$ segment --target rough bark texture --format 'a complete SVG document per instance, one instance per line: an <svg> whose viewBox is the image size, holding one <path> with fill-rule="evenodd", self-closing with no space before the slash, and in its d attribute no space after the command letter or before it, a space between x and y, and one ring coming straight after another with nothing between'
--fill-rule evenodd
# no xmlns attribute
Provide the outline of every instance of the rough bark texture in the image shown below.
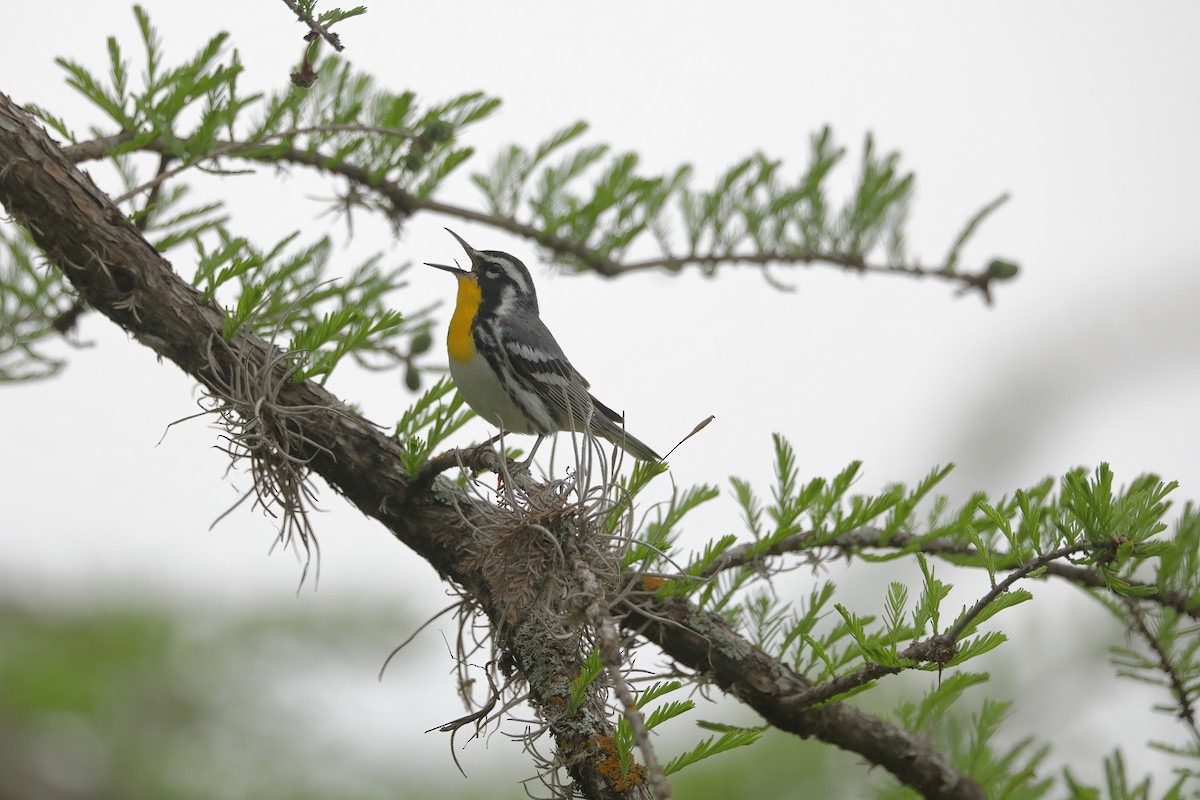
<svg viewBox="0 0 1200 800"><path fill-rule="evenodd" d="M5 95L0 94L0 205L29 232L51 262L58 266L89 304L210 389L228 384L248 365L276 363L274 346L252 335L240 334L226 346L221 341L224 312L181 279L86 175L75 168L43 130ZM846 748L881 766L929 798L982 798L980 788L952 769L937 752L900 729L840 702L813 709L796 707L786 699L806 687L803 678L756 649L713 616L699 613L685 602L677 601L643 612L632 609L625 620L679 662L713 675L719 685L758 711L779 728ZM312 470L473 598L494 620L499 618L477 559L471 559L473 505L464 497L458 498L460 511L447 501L445 481L429 487L415 486L402 471L396 444L318 385L281 380L275 402L296 411L306 442L293 455L308 459ZM611 775L611 724L597 714L563 714L570 681L579 671L577 647L550 638L531 620L505 625L505 654L527 680L532 700L542 711L578 789L591 798L649 798L645 784L618 785Z"/></svg>

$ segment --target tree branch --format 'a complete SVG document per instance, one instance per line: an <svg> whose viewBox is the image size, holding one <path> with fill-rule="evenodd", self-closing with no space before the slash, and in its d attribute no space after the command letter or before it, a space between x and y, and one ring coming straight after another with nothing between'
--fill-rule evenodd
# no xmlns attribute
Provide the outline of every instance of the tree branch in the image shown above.
<svg viewBox="0 0 1200 800"><path fill-rule="evenodd" d="M775 727L805 738L813 737L858 754L890 771L896 778L930 800L986 800L980 785L959 773L923 739L841 701L813 708L804 699L812 684L786 664L767 655L737 634L720 615L700 611L682 598L657 599L650 595L626 603L624 624L662 648L672 659L710 678L725 691L756 711Z"/></svg>
<svg viewBox="0 0 1200 800"><path fill-rule="evenodd" d="M459 493L452 504L438 488L415 492L401 465L398 445L315 382L292 383L276 347L244 331L220 347L225 312L180 278L91 180L68 162L58 148L21 108L0 92L0 204L29 232L50 261L59 267L89 304L214 392L244 380L248 372L276 363L274 405L291 410L303 429L288 457L303 463L366 514L380 521L390 532L478 602L487 615L497 619L487 582L472 558L472 521L480 513L469 498ZM618 791L600 769L604 756L595 742L613 734L609 720L594 715L578 719L548 714L552 734L572 777L590 799L646 800L644 786ZM531 659L568 644L552 640L536 625L520 621L508 627L507 650L528 681L532 701L543 709L561 708L567 679Z"/></svg>
<svg viewBox="0 0 1200 800"><path fill-rule="evenodd" d="M802 708L823 703L878 679L927 663L943 664L951 660L957 652L959 641L964 632L986 607L1018 581L1033 572L1051 563L1094 546L1090 544L1064 546L1027 561L994 586L957 620L950 630L913 643L898 654L899 658L912 662L909 666L892 666L876 663L869 663L854 671L818 685L813 685L789 699Z"/></svg>
<svg viewBox="0 0 1200 800"><path fill-rule="evenodd" d="M394 181L379 180L360 167L317 152L293 148L258 157L252 152L265 146L264 142L242 141L216 141L212 151L173 171L168 177L209 158L233 157L266 163L286 162L310 167L342 177L360 187L376 192L389 202L397 216L406 217L419 209L485 225L514 234L544 247L556 256L573 258L601 276L613 278L627 273L657 269L679 271L686 267L725 264L812 266L822 264L854 272L899 275L942 280L957 284L964 290L978 290L990 304L992 282L1005 279L986 268L974 274L944 267L924 267L917 265L869 263L860 255L806 251L778 251L763 253L697 253L624 263L610 259L583 244L560 237L514 219L440 202L431 198L417 199ZM76 163L105 156L114 146L134 140L133 133L123 133L66 147L63 152ZM354 131L414 135L403 131L389 131L368 126L341 125L328 128ZM155 140L140 146L141 150L163 153L169 145L165 140ZM315 128L285 131L270 135L267 139L279 139L325 129Z"/></svg>
<svg viewBox="0 0 1200 800"><path fill-rule="evenodd" d="M287 362L273 345L249 333L241 332L221 346L225 312L180 278L87 176L76 169L31 117L0 92L0 202L93 307L214 392L245 378L249 369L273 365L274 404L287 408L302 430L289 457L303 463L359 509L374 518L468 596L505 632L499 647L527 681L532 702L543 711L558 750L576 785L590 798L648 798L645 783L618 789L604 771L603 741L611 741L612 727L606 717L565 715L571 679L578 674L578 648L573 642L546 636L544 626L528 619L505 619L475 548L485 509L446 481L435 481L429 489L418 490L402 469L398 445L312 380L294 384L287 376ZM640 628L676 661L714 674L719 684L783 729L823 740L860 754L935 800L983 797L977 785L951 768L928 744L890 724L840 702L814 709L799 708L788 698L807 688L804 680L782 664L753 649L718 617L697 613L681 600L629 610L626 623ZM563 651L553 658L545 657L548 647Z"/></svg>
<svg viewBox="0 0 1200 800"><path fill-rule="evenodd" d="M297 17L299 21L306 23L310 30L310 35L321 37L337 51L342 52L344 48L340 41L340 37L314 19L310 14L303 11L294 0L282 0Z"/></svg>
<svg viewBox="0 0 1200 800"><path fill-rule="evenodd" d="M1088 549L1099 549L1105 545L1090 543L1065 545L1054 550L1030 559L1015 569L1004 579L998 583L987 593L977 601L973 607L964 613L947 634L955 642L982 611L999 596L1007 591L1014 583L1040 568L1050 563Z"/></svg>
<svg viewBox="0 0 1200 800"><path fill-rule="evenodd" d="M1200 729L1197 725L1194 703L1197 691L1189 685L1170 656L1161 639L1149 626L1142 608L1133 602L1133 598L1125 598L1125 605L1129 613L1132 627L1144 640L1154 655L1157 666L1167 677L1166 685L1176 703L1177 716L1189 731L1196 745L1200 747Z"/></svg>
<svg viewBox="0 0 1200 800"><path fill-rule="evenodd" d="M833 548L851 552L858 549L907 550L944 558L959 566L963 566L956 558L978 560L983 557L975 548L945 539L937 539L921 542L919 535L900 530L887 537L881 528L865 527L848 531L833 539L814 544L814 531L797 532L756 553L754 542L731 548L697 577L708 579L723 571L766 562L770 558L790 554L797 554L823 548ZM1136 592L1134 600L1151 603L1172 609L1200 622L1200 604L1195 599L1176 591L1162 589L1156 584L1126 577L1126 581ZM1102 572L1077 565L1053 561L1044 565L1046 573L1088 589L1109 590L1109 584ZM1020 569L1022 565L1009 555L997 554L1000 559L1008 561L996 567L1004 571Z"/></svg>
<svg viewBox="0 0 1200 800"><path fill-rule="evenodd" d="M682 256L666 257L613 265L604 275L614 277L625 273L660 269L678 271L687 266L712 266L718 264L745 264L763 266L772 264L795 265L810 265L822 263L841 267L849 271L901 275L922 278L938 278L962 284L963 288L979 290L990 300L990 283L997 278L986 271L978 273L965 273L943 267L929 268L916 265L867 263L861 255L783 250L770 252L748 254L726 253L694 253Z"/></svg>

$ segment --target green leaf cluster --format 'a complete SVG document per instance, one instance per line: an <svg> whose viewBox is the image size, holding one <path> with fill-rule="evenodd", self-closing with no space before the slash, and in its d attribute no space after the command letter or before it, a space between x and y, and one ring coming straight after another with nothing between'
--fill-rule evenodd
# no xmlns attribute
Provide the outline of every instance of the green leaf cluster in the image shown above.
<svg viewBox="0 0 1200 800"><path fill-rule="evenodd" d="M985 674L959 673L932 690L918 703L906 702L898 712L905 726L935 739L957 769L970 776L980 784L986 797L1008 800L1037 800L1047 796L1054 784L1053 778L1041 776L1039 772L1050 752L1050 747L1029 736L1013 744L1001 743L1000 727L1012 708L1012 703L985 700L978 711L968 716L952 710L961 707L964 691L989 679ZM905 800L921 796L910 789L892 785L879 795L890 800Z"/></svg>
<svg viewBox="0 0 1200 800"><path fill-rule="evenodd" d="M329 9L315 14L318 0L297 0L296 5L299 12L306 17L315 19L316 22L328 29L337 23L365 14L367 9L364 5L345 10L338 8Z"/></svg>
<svg viewBox="0 0 1200 800"><path fill-rule="evenodd" d="M748 728L704 721L699 721L698 725L705 729L718 732L720 736L704 739L690 749L668 761L663 767L663 774L667 776L717 754L752 744L762 736L767 726ZM652 731L665 722L691 712L695 707L695 702L691 700L661 702L643 718L646 731ZM626 718L620 716L614 738L621 763L622 775L626 775L633 762L634 739L632 729ZM677 680L652 683L637 696L637 709L642 711L655 701L682 688L683 684Z"/></svg>
<svg viewBox="0 0 1200 800"><path fill-rule="evenodd" d="M407 409L397 424L393 436L401 446L400 458L406 472L411 477L415 477L422 466L443 442L476 415L468 408L448 377L443 377L429 388L414 404Z"/></svg>
<svg viewBox="0 0 1200 800"><path fill-rule="evenodd" d="M767 726L748 728L702 721L697 723L703 728L719 732L719 736L706 738L689 750L670 760L663 768L664 774L669 775L717 754L753 744L760 739Z"/></svg>
<svg viewBox="0 0 1200 800"><path fill-rule="evenodd" d="M288 154L290 161L346 174L370 187L388 183L395 191L388 197L361 195L345 198L344 208L361 207L382 211L390 216L412 212L412 204L430 196L446 177L473 154L473 149L456 144L464 128L489 116L499 107L500 101L477 92L464 94L446 101L423 106L412 91L395 93L379 88L370 76L354 71L350 64L332 56L320 63L317 80L310 89L290 88L263 101L264 115L243 139L248 145L236 151L241 157L270 162ZM407 199L396 199L405 192Z"/></svg>
<svg viewBox="0 0 1200 800"><path fill-rule="evenodd" d="M224 32L211 37L195 55L177 64L167 63L161 38L143 7L134 8L144 56L142 70L135 69L115 36L107 39L107 72L94 71L76 59L57 59L71 85L101 111L113 130L106 139L97 125L88 152L101 152L117 170L127 192L117 201L128 209L128 218L162 252L187 244L196 253L196 284L211 299L220 298L228 308L224 334L227 339L244 329L268 336L286 335L296 356L296 378L327 378L346 357L373 368L403 367L408 388L420 388L420 369L413 359L430 348L426 307L401 316L391 309L388 295L402 287L399 270L383 270L374 258L336 279L329 277L330 243L327 237L292 252L294 235L269 248L230 232L222 202L193 202L189 170L233 176L228 163L300 164L340 174L359 187L334 200L333 209L347 218L356 207L383 212L397 222L437 188L472 151L455 143L462 129L494 112L499 101L471 92L440 103L420 103L413 92L390 93L334 56L321 61L313 89L290 86L274 95L244 94L238 89L243 67ZM27 258L7 232L3 242L13 300L25 307L5 308L4 325L14 329L13 337L0 338L0 357L13 362L12 376L39 377L58 369L57 361L34 356L33 342L50 334L49 329L33 310L60 306L64 291L55 271L40 277L22 266ZM70 143L80 139L64 120L36 106L33 111ZM333 22L361 13L362 9L323 11L318 19ZM157 155L157 169L148 179L139 167L146 151ZM360 188L387 185L387 192L371 193Z"/></svg>
<svg viewBox="0 0 1200 800"><path fill-rule="evenodd" d="M958 766L988 787L988 797L1040 798L1052 783L1036 772L1049 750L1029 739L1003 747L992 743L1009 706L989 701L969 723L952 713L967 690L987 680L987 673L963 671L962 666L1007 642L1004 632L991 629L1000 614L1035 597L1029 587L1011 582L956 610L948 605L956 592L952 579L971 569L985 574L992 588L1012 574L1025 580L1059 576L1080 584L1123 621L1139 620L1140 641L1113 649L1118 675L1160 686L1169 700L1161 710L1193 720L1200 682L1200 632L1193 615L1200 606L1200 514L1189 504L1168 536L1169 496L1177 485L1146 474L1121 487L1107 463L1090 472L1080 469L995 499L978 492L957 508L933 493L950 468L936 468L912 488L894 484L875 494L852 493L861 469L855 462L834 477L802 480L794 449L782 436L774 437L775 481L766 499L746 481L732 478L733 495L740 509L748 538L737 545L726 536L710 542L669 589L691 597L702 608L719 612L755 646L793 666L819 689L829 681L840 681L822 703L869 690L888 674L911 669L938 671L938 685L920 701L903 701L896 715L916 735L945 734ZM762 576L843 558L875 562L911 560L918 578L886 582L879 612L869 614L837 601L834 581L817 577L808 593L792 601L778 596L778 583L763 585ZM954 649L936 659L914 659L908 645L953 632ZM1184 758L1200 758L1195 745L1158 745Z"/></svg>
<svg viewBox="0 0 1200 800"><path fill-rule="evenodd" d="M55 374L64 364L62 359L49 354L44 348L57 338L56 323L70 308L73 294L58 268L38 263L38 251L24 230L0 228L0 383L41 379Z"/></svg>
<svg viewBox="0 0 1200 800"><path fill-rule="evenodd" d="M890 265L901 267L907 263L904 229L915 187L913 174L902 169L897 152L879 153L872 134L865 137L857 178L847 198L840 204L830 198L831 177L846 155L827 126L810 139L808 168L793 178L786 175L782 162L758 152L741 160L717 176L708 191L692 187L695 170L687 163L661 175L641 173L635 153L611 153L607 144L579 145L587 124L579 121L553 134L532 150L514 144L498 155L488 171L471 175L492 214L531 226L559 259L576 268L608 270L643 240L654 243L667 267L698 260L709 275L721 264L745 259L760 262L832 259L849 266L861 264L871 252L882 248ZM999 198L976 214L964 227L951 249L946 271L953 274L960 252L980 225L1006 198ZM586 252L561 248L554 240L586 244Z"/></svg>
<svg viewBox="0 0 1200 800"><path fill-rule="evenodd" d="M1102 786L1093 786L1077 779L1068 769L1064 773L1071 800L1183 800L1195 797L1196 774L1185 771L1178 773L1174 781L1161 793L1153 792L1154 782L1150 776L1139 780L1129 775L1124 758L1119 750L1104 758L1104 782Z"/></svg>
<svg viewBox="0 0 1200 800"><path fill-rule="evenodd" d="M429 348L427 310L408 320L390 308L389 296L403 287L404 268L383 270L378 257L371 258L340 279L328 277L331 242L326 236L309 245L296 247L297 233L284 237L268 250L260 250L246 237L234 236L223 227L215 229L216 241L211 248L203 239L195 240L197 268L192 282L210 300L230 297L233 304L227 307L223 335L227 342L244 329L273 341L286 337L294 365L293 380L316 378L325 383L337 365L349 356L361 366L384 369L402 362L414 370L413 359ZM400 339L409 337L407 351Z"/></svg>
<svg viewBox="0 0 1200 800"><path fill-rule="evenodd" d="M588 691L595 681L604 672L604 665L598 648L593 648L585 659L581 673L570 682L570 696L569 711L570 715L575 715L587 699Z"/></svg>
<svg viewBox="0 0 1200 800"><path fill-rule="evenodd" d="M72 59L57 59L72 86L97 107L118 131L105 155L113 159L126 177L127 199L146 190L124 156L147 149L161 154L160 173L170 164L175 172L190 166L232 175L219 164L226 159L305 164L329 171L339 171L369 186L387 182L402 191L387 201L359 196L342 198L342 211L359 204L382 209L390 215L410 213L413 202L429 196L451 172L471 155L471 149L455 143L463 128L488 116L500 105L497 99L470 92L447 101L422 106L412 91L395 93L379 89L370 77L353 71L349 64L332 55L321 62L312 89L291 86L270 96L240 94L237 84L243 70L237 51L228 49L228 34L215 34L193 58L173 67L165 67L161 39L143 8L134 7L146 59L140 81L135 79L118 40L108 38L108 75L101 76ZM150 230L166 226L167 199L153 193L148 203L133 212ZM34 107L33 111L70 142L80 141L72 129L49 110ZM363 12L361 7L347 11L336 9L320 14L321 21L337 21ZM220 205L192 210L193 218L216 212ZM187 237L176 231L168 243ZM190 228L197 235L207 228Z"/></svg>

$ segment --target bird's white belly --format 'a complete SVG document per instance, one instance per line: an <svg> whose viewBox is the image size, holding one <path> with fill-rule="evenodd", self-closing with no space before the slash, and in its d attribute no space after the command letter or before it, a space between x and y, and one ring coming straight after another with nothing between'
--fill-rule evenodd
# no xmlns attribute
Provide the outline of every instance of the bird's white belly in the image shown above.
<svg viewBox="0 0 1200 800"><path fill-rule="evenodd" d="M451 375L460 393L473 410L490 423L506 431L521 434L531 434L538 433L531 421L512 401L486 359L481 354L477 354L467 362L451 358L449 365Z"/></svg>

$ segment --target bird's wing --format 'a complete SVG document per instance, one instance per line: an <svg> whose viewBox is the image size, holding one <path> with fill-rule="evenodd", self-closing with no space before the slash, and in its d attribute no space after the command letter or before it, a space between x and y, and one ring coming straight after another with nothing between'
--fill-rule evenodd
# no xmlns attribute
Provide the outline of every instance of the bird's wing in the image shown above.
<svg viewBox="0 0 1200 800"><path fill-rule="evenodd" d="M555 339L538 317L523 318L518 324L505 325L499 330L500 348L512 372L524 387L542 397L564 430L573 427L571 423L580 424L591 415L593 406L588 382L570 363Z"/></svg>
<svg viewBox="0 0 1200 800"><path fill-rule="evenodd" d="M661 460L655 451L625 431L623 416L599 401L588 392L589 384L570 363L551 333L536 316L502 327L498 334L501 357L507 361L507 372L521 383L521 389L539 396L561 430L582 430L586 424L588 432L608 439L639 459L653 462Z"/></svg>

